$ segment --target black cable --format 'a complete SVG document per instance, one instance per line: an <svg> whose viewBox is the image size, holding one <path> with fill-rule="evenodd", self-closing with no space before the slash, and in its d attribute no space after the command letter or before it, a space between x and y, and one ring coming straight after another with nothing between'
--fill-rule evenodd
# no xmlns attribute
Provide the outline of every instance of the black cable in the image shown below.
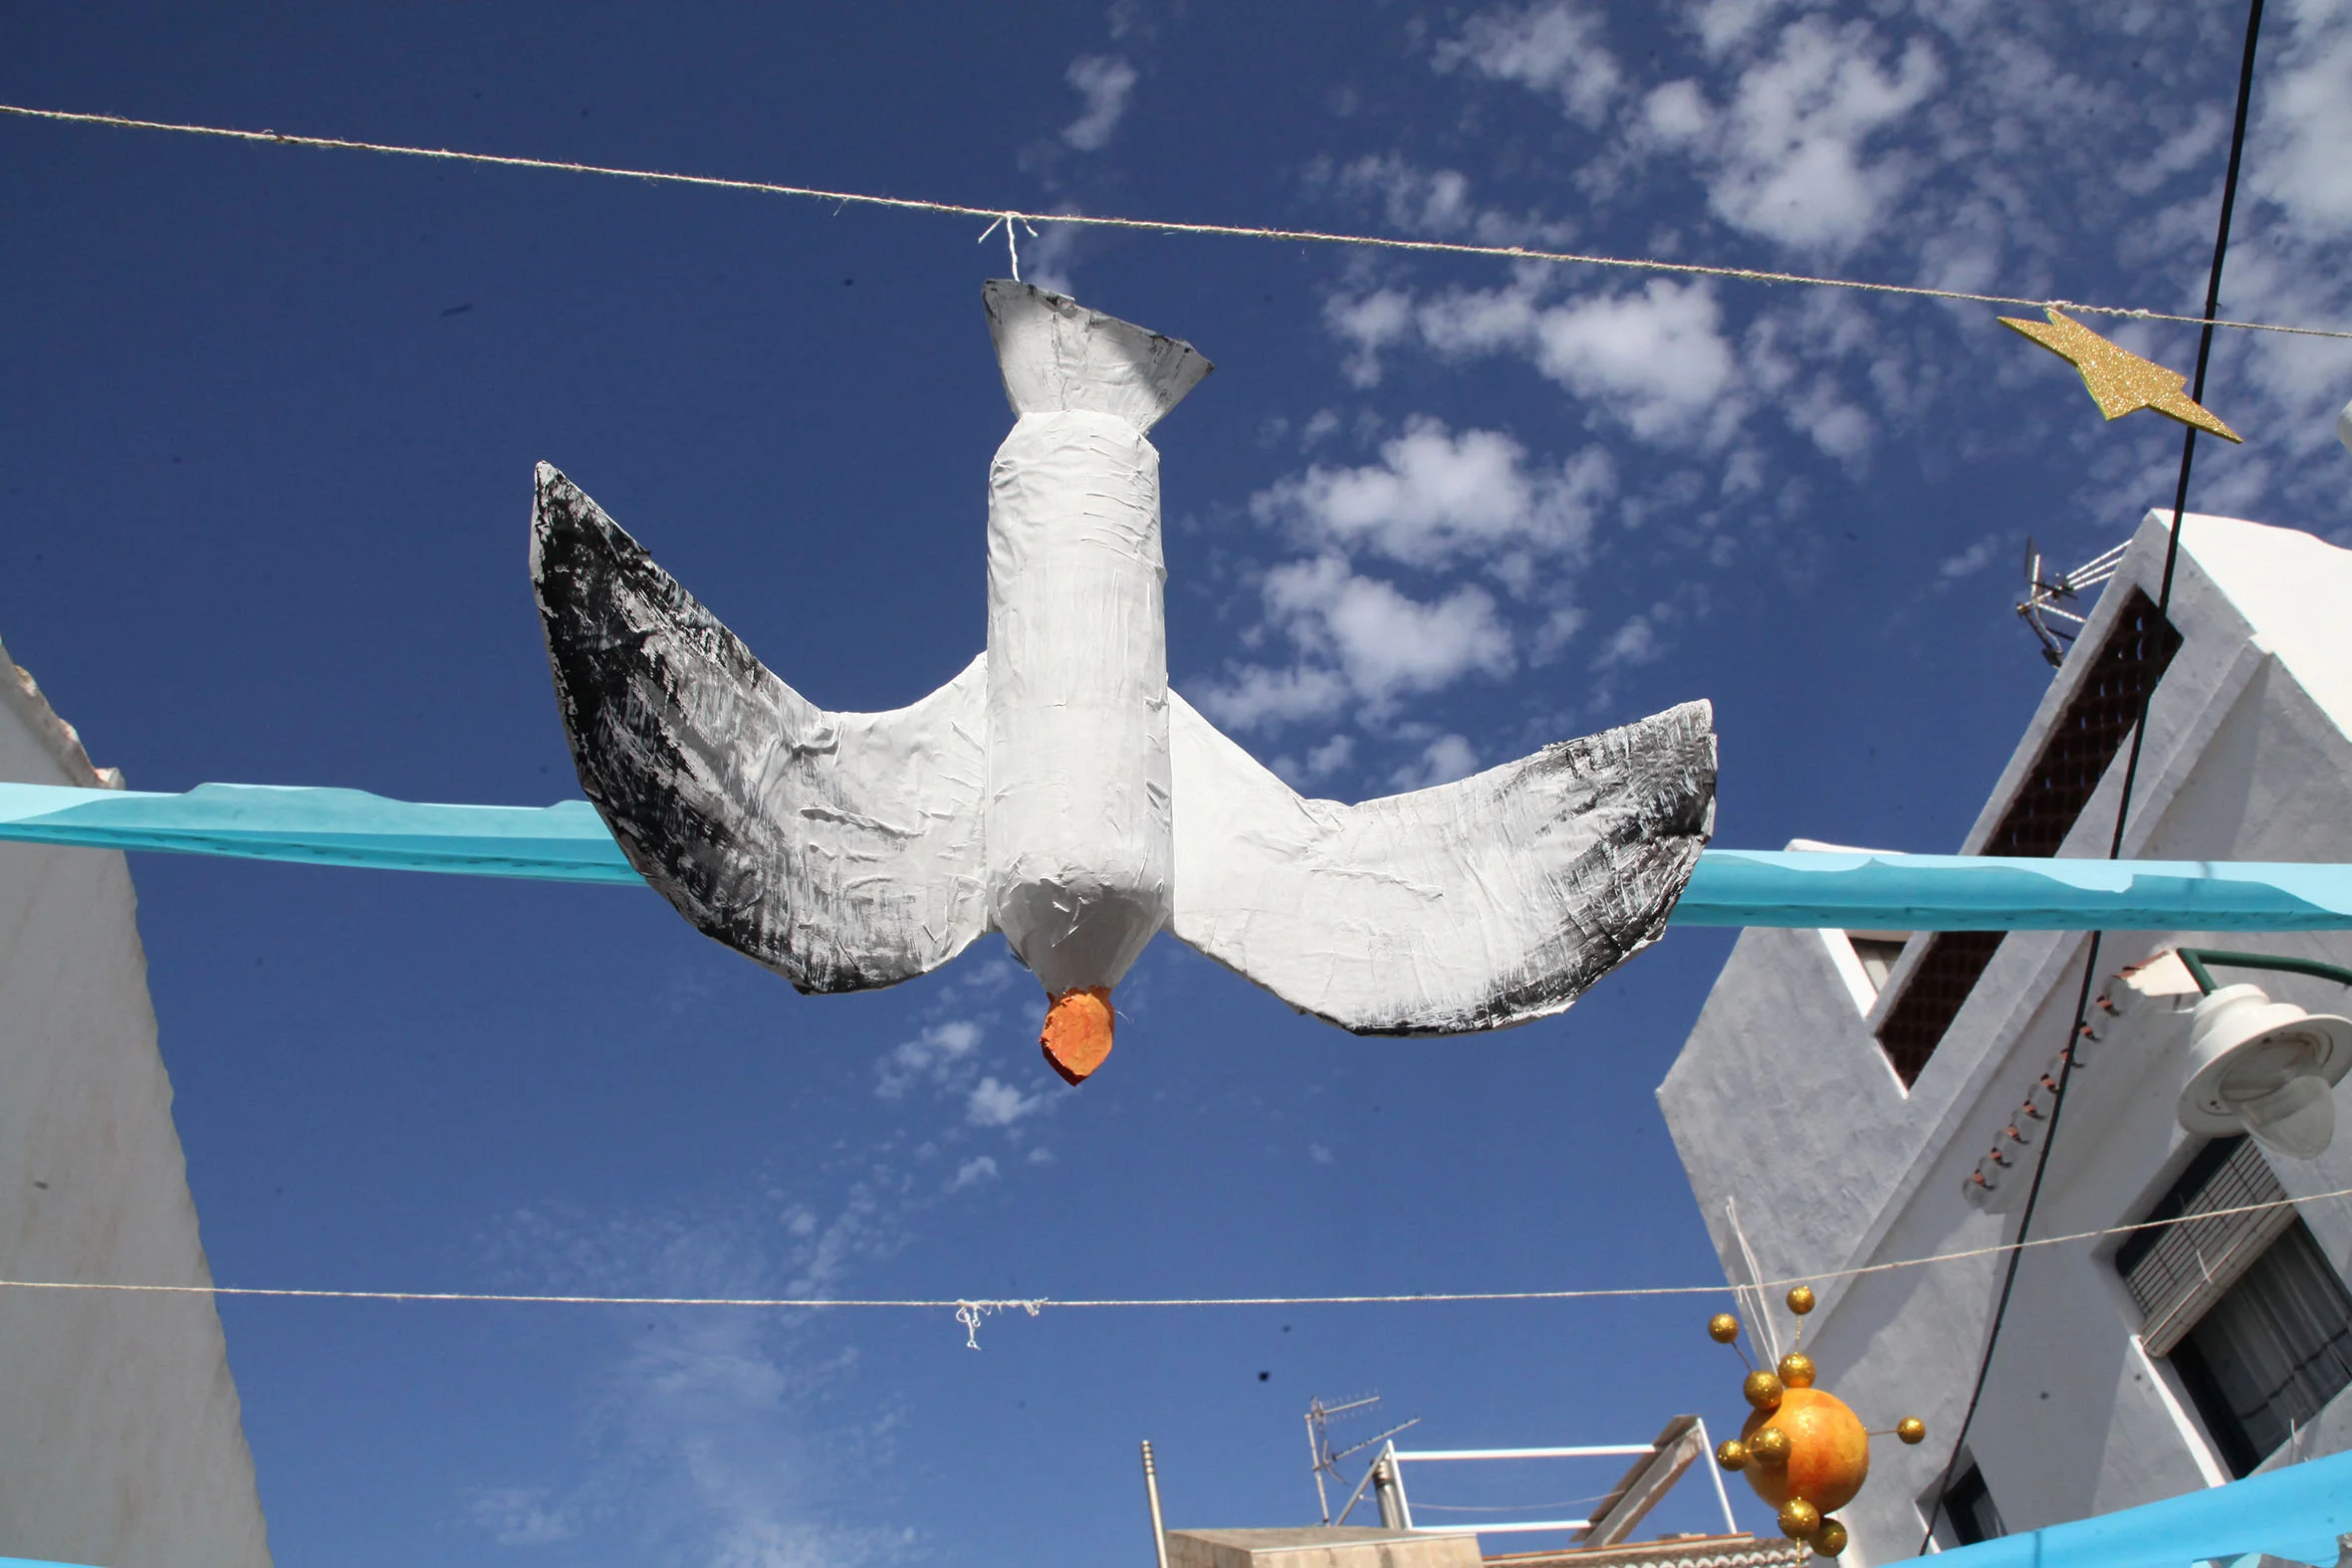
<svg viewBox="0 0 2352 1568"><path fill-rule="evenodd" d="M2041 1192L2098 972L2103 933L2093 931L2086 952L2081 985L2045 1130L2021 1212L1972 1391L1926 1520L1918 1554L1925 1554L1933 1539L1936 1522L1944 1510L1966 1441L1983 1396L2023 1253L2022 1249ZM2235 110L2191 395L2203 402L2221 286L2244 146L2263 0L2250 0L2238 79ZM2159 627L2168 622L2197 434L2195 426L2186 426L2157 608ZM2155 681L2144 684L2131 737L2108 859L2120 858L2141 760Z"/></svg>

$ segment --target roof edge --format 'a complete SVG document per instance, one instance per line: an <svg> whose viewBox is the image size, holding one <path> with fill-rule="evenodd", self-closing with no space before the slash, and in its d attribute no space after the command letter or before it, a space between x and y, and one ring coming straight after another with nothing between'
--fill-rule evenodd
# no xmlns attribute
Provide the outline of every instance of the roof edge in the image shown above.
<svg viewBox="0 0 2352 1568"><path fill-rule="evenodd" d="M4 644L0 644L0 693L41 740L46 751L73 782L85 787L124 789L124 778L118 769L98 767L91 760L77 729L54 710L31 673L10 659Z"/></svg>

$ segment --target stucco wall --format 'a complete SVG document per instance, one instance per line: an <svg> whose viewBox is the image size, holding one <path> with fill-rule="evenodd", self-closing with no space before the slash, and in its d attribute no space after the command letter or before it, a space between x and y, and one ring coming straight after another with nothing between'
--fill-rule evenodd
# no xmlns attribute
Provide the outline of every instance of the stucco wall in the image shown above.
<svg viewBox="0 0 2352 1568"><path fill-rule="evenodd" d="M1741 1221L1767 1276L1800 1275L1998 1244L2015 1222L1969 1206L1961 1184L2067 1035L2088 939L2079 934L2019 933L2006 938L1910 1092L1901 1089L1874 1037L1874 1025L1921 953L1915 940L1866 1011L1834 961L1839 933L1751 931L1740 940L1658 1097L1730 1275L1738 1268L1722 1200L1737 1193ZM2186 640L2156 691L2125 854L2136 858L2352 859L2352 621L2335 612L2352 592L2352 556L2299 533L2194 516L2187 521L2171 618ZM2141 1352L2137 1315L2110 1263L2113 1241L2037 1250L2025 1262L1968 1449L2010 1528L2027 1528L2147 1501L2227 1478L2170 1368ZM1826 1283L1805 1339L1829 1386L1875 1427L1912 1413L1929 1421L1931 1441L1916 1450L1876 1443L1869 1488L1844 1511L1856 1566L1911 1556L1925 1527L1920 1506L1949 1456L1999 1282L1998 1257ZM2038 1236L2104 1229L2138 1218L2195 1151L2173 1118L2186 1030L2144 1023L2089 1051L2076 1077L2033 1230ZM2101 975L2181 942L2352 961L2352 938L2334 934L2250 938L2197 933L2108 933ZM2089 661L2061 670L1965 845L1982 845ZM2157 596L2168 518L2151 513L2083 640L2094 648L2133 584ZM2352 1136L2318 1162L2270 1161L2290 1195L2352 1188ZM2065 855L2105 854L2120 792L2120 758L2068 836ZM2309 1204L2303 1216L2339 1272L2352 1271L2352 1205ZM2341 1396L2296 1446L2301 1457L2352 1444L2352 1395ZM2315 1010L2352 1011L2337 988L2287 977L2237 975ZM1768 1141L1746 1136L1762 1117L1776 1128Z"/></svg>
<svg viewBox="0 0 2352 1568"><path fill-rule="evenodd" d="M210 1279L176 1135L124 856L88 849L0 845L0 1275L15 1279L208 1283ZM267 1568L270 1552L220 1323L210 1298L0 1290L0 1555L125 1568ZM88 786L102 782L74 737L0 649L0 780Z"/></svg>

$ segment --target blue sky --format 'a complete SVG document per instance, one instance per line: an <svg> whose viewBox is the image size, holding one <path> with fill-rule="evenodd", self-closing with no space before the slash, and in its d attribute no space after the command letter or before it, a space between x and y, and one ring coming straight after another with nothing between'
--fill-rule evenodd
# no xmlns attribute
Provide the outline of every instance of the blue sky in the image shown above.
<svg viewBox="0 0 2352 1568"><path fill-rule="evenodd" d="M223 780L353 785L413 798L537 803L574 794L525 572L531 465L559 463L799 689L831 708L892 708L942 683L980 647L985 461L1009 424L978 303L1004 252L972 223L762 197L5 120L0 258L0 637L134 788ZM1036 989L993 944L892 993L813 1000L694 934L651 894L146 858L134 867L163 1042L210 1258L223 1282L320 1286L890 1296L1281 1294L1707 1282L1715 1265L1651 1098L1729 943L1681 931L1555 1021L1465 1042L1358 1041L1306 1021L1166 941L1122 988L1118 1053L1078 1092L1038 1060ZM1798 835L1930 851L1959 842L2048 675L2008 608L2028 533L2064 564L2112 545L2171 491L2177 428L2146 413L2105 427L2068 371L1971 306L1323 248L1047 230L1026 265L1102 309L1197 342L1220 370L1162 427L1174 683L1303 787L1352 799L1447 777L1697 696L1718 704L1722 843L1772 847ZM723 174L948 200L1571 247L2191 311L2201 302L2243 16L2233 6L1781 5L1119 3L1010 7L12 7L0 12L0 98L21 104ZM1304 1404L1377 1389L1432 1447L1642 1441L1680 1410L1734 1421L1737 1368L1699 1333L1707 1303L1078 1312L991 1320L974 1355L946 1316L228 1302L222 1316L282 1564L1089 1564L1147 1552L1133 1444L1155 1440L1175 1524L1305 1520ZM2352 319L2352 9L2337 0L2272 5L2224 314L2335 326ZM2207 399L2249 443L2202 446L2194 506L2345 537L2352 473L2328 426L2352 386L2347 344L2224 335ZM1603 1490L1610 1466L1451 1478L1429 1501L1553 1503ZM2194 333L2143 323L2116 336L2185 370ZM1695 1483L1656 1522L1703 1529L1713 1504Z"/></svg>

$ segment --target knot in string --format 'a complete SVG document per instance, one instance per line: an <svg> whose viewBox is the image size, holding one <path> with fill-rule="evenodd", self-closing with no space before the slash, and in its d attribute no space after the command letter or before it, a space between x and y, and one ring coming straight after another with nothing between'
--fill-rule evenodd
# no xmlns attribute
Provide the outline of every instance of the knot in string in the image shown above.
<svg viewBox="0 0 2352 1568"><path fill-rule="evenodd" d="M977 1344L977 1329L984 1318L993 1313L1011 1308L1022 1308L1032 1319L1038 1316L1047 1298L999 1300L959 1300L954 1316L956 1321L967 1329L967 1348L978 1351L981 1347Z"/></svg>

